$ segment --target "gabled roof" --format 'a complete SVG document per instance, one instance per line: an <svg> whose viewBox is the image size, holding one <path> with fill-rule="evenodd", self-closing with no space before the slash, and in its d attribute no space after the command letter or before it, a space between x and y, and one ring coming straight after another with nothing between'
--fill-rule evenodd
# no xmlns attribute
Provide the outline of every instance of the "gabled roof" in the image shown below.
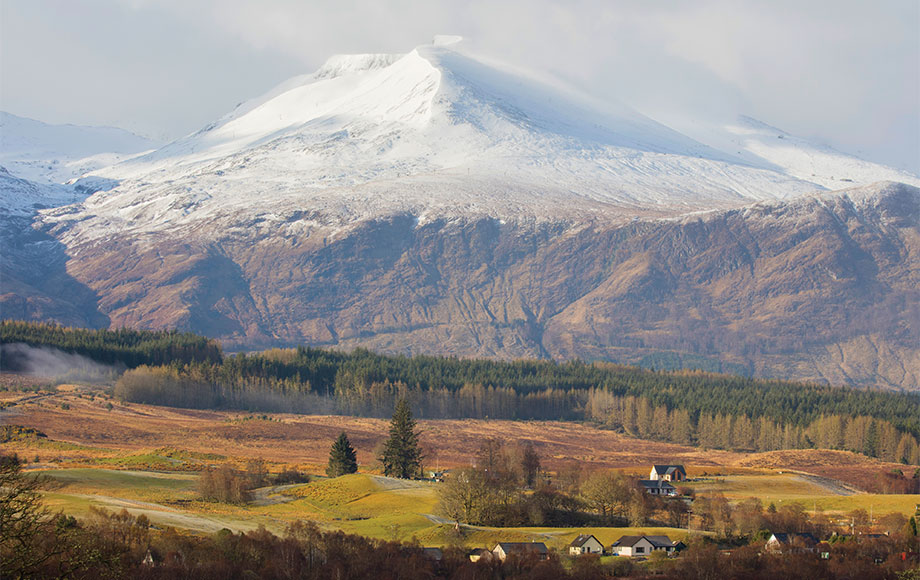
<svg viewBox="0 0 920 580"><path fill-rule="evenodd" d="M534 552L542 554L548 553L546 546L543 542L500 542L496 545L496 549L499 545L506 554L515 553L519 553Z"/></svg>
<svg viewBox="0 0 920 580"><path fill-rule="evenodd" d="M611 547L633 547L644 538L647 541L657 548L663 548L672 547L676 544L670 540L667 536L623 536L613 543Z"/></svg>
<svg viewBox="0 0 920 580"><path fill-rule="evenodd" d="M588 534L580 534L570 543L570 547L582 547L589 539L593 538L596 542L600 543L594 535Z"/></svg>
<svg viewBox="0 0 920 580"><path fill-rule="evenodd" d="M675 542L671 541L669 537L665 536L645 536L654 546L660 548L673 547L675 544Z"/></svg>
<svg viewBox="0 0 920 580"><path fill-rule="evenodd" d="M676 488L667 481L663 480L639 480L638 484L647 489L668 489L672 490Z"/></svg>
<svg viewBox="0 0 920 580"><path fill-rule="evenodd" d="M632 547L641 540L643 536L622 536L611 545L614 547Z"/></svg>
<svg viewBox="0 0 920 580"><path fill-rule="evenodd" d="M657 474L661 475L672 474L676 471L679 471L686 475L686 472L683 465L653 465L653 469Z"/></svg>
<svg viewBox="0 0 920 580"><path fill-rule="evenodd" d="M810 533L774 533L773 535L779 543L787 545L791 544L796 541L802 542L811 545L816 545L819 541Z"/></svg>

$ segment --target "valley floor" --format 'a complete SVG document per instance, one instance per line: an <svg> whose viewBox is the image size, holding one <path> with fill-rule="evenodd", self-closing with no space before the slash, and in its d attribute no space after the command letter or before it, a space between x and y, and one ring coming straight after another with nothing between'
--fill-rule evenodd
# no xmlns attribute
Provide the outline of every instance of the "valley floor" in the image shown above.
<svg viewBox="0 0 920 580"><path fill-rule="evenodd" d="M591 532L607 546L622 535L637 533L685 537L689 530L666 528L489 528L464 526L459 536L451 523L436 516L437 483L394 480L381 476L374 459L375 449L386 436L388 421L381 419L185 410L115 402L100 392L63 386L57 392L31 393L0 391L0 424L24 428L11 428L1 449L17 453L28 463L28 470L44 472L57 483L45 496L51 508L78 515L89 515L91 506L146 515L153 524L210 533L224 528L243 531L262 526L279 533L293 520L310 519L325 527L382 539L418 540L422 545L486 546L497 541L545 541L549 547L563 548L579 533ZM652 463L683 463L694 481L686 484L698 493L721 492L731 502L757 496L765 505L798 502L808 511L819 510L833 518L859 508L878 516L892 512L913 515L920 496L861 493L857 483L864 477L896 467L847 452L811 450L749 454L696 448L634 439L621 434L575 423L460 420L419 421L428 469L468 466L482 440L493 436L507 442L532 441L548 471L613 468L645 478ZM199 501L196 489L197 471L208 465L228 463L243 465L250 459L263 458L272 472L291 466L315 475L323 472L332 440L344 429L357 450L361 473L336 479L315 478L312 483L256 489L254 501L240 506ZM28 433L28 429L40 430L46 437Z"/></svg>

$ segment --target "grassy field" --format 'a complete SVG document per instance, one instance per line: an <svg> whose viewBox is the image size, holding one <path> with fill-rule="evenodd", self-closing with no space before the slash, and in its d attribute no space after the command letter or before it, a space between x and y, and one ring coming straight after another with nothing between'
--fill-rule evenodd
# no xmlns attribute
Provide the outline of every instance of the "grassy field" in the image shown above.
<svg viewBox="0 0 920 580"><path fill-rule="evenodd" d="M293 520L310 519L325 527L382 539L417 540L424 545L491 545L498 541L543 541L554 547L564 547L577 533L591 532L607 545L625 534L654 533L682 539L688 531L664 528L602 528L580 529L526 528L464 528L459 538L450 524L436 518L436 483L399 481L380 477L373 450L386 437L386 420L335 416L253 415L236 412L200 411L118 403L101 394L72 389L41 393L0 393L8 405L0 414L0 422L37 429L48 437L25 437L0 444L4 452L17 452L30 463L29 469L47 474L57 484L45 494L50 507L85 517L93 506L145 515L155 524L211 533L219 529L252 530L260 525L279 533ZM766 505L798 502L808 510L819 509L833 515L861 508L877 516L892 512L912 514L920 496L864 494L846 483L849 473L861 478L897 467L851 453L821 450L788 451L753 454L718 451L633 439L617 433L575 423L515 421L418 421L428 466L446 468L467 465L480 444L490 436L509 442L532 441L549 472L576 466L581 470L614 469L646 477L651 463L683 463L695 481L685 484L700 493L720 492L733 502L756 496ZM330 445L343 429L357 449L361 473L332 480L318 477L310 484L258 491L256 502L243 506L202 502L196 498L197 472L208 466L226 463L239 466L254 458L263 458L273 472L290 466L314 474L322 473Z"/></svg>
<svg viewBox="0 0 920 580"><path fill-rule="evenodd" d="M283 532L286 524L298 519L309 519L328 529L337 529L374 538L407 540L415 539L424 545L444 545L456 543L469 546L490 546L499 541L543 541L552 547L563 548L579 533L593 533L606 545L626 534L662 534L683 539L688 530L665 528L507 528L465 527L459 537L451 524L439 523L429 516L436 512L436 484L425 482L406 482L365 474L356 474L333 479L319 479L309 484L287 487L278 493L269 493L266 505L239 506L201 502L194 499L194 476L183 473L170 474L114 471L101 469L72 469L41 472L55 480L61 486L44 494L50 508L79 516L89 515L91 506L117 511L124 509L135 515L145 514L155 525L176 527L203 532L212 532L225 527L238 531L250 530L262 525L275 532Z"/></svg>
<svg viewBox="0 0 920 580"><path fill-rule="evenodd" d="M277 533L282 533L287 524L299 519L308 519L327 529L335 529L380 539L416 540L423 545L441 545L490 546L499 541L541 541L561 550L579 533L591 533L607 546L622 535L643 534L667 535L673 539L685 539L689 532L684 529L654 527L636 528L564 528L532 527L510 528L463 527L459 537L452 525L436 518L437 483L409 482L368 474L356 474L333 479L318 479L308 484L263 489L257 504L239 505L217 504L196 500L195 476L187 473L158 473L101 469L64 469L44 472L60 485L45 495L51 508L81 516L88 515L90 505L116 511L125 509L136 515L144 514L156 525L178 527L201 532L213 532L225 527L238 531L252 530L261 525ZM739 475L690 483L699 491L720 491L733 501L757 496L766 505L773 502L778 508L787 502L800 502L808 511L819 509L830 515L860 508L879 516L890 512L913 513L920 496L860 494L841 496L796 474L787 473L761 476Z"/></svg>
<svg viewBox="0 0 920 580"><path fill-rule="evenodd" d="M738 500L753 497L762 498L765 502L772 501L806 500L810 501L817 497L837 495L828 488L796 474L784 474L750 475L736 475L713 478L704 478L699 481L687 482L683 485L692 488L698 493L721 492L727 499Z"/></svg>
<svg viewBox="0 0 920 580"><path fill-rule="evenodd" d="M327 459L329 446L343 429L348 433L363 471L375 471L375 447L386 438L388 421L381 419L334 416L314 416L193 410L120 403L98 394L61 392L26 401L0 413L0 421L39 429L51 440L14 442L7 447L30 458L37 453L43 462L70 467L97 465L105 458L118 467L137 469L182 469L209 462L210 455L242 462L250 458L262 458L276 465L290 465L321 473ZM728 451L703 451L694 447L633 439L621 434L571 422L466 420L418 421L428 466L446 468L466 465L482 441L490 437L508 441L532 441L547 468L553 470L575 465L581 468L622 468L646 472L650 463L680 462L702 471L753 471L748 468L731 467L745 455ZM162 458L143 455L164 449L183 450L188 456ZM33 397L28 392L18 398Z"/></svg>

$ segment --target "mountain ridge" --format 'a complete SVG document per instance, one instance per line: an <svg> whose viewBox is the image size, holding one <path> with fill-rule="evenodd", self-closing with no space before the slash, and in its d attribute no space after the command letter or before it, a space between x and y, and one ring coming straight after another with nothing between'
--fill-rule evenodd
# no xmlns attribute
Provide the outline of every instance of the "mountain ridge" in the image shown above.
<svg viewBox="0 0 920 580"><path fill-rule="evenodd" d="M864 183L878 175L902 175L837 154L749 120L744 135L718 134L739 150L726 152L689 138L626 108L600 114L565 90L495 67L451 43L422 47L405 55L334 57L315 73L290 80L206 127L163 148L90 173L72 186L93 194L79 203L39 211L32 228L21 215L6 235L15 251L4 257L1 300L4 317L89 321L93 324L191 330L221 339L232 349L307 344L373 348L381 351L500 357L545 356L653 364L668 356L698 357L756 376L795 378L861 386L916 389L920 383L918 190L913 184ZM60 290L41 286L42 279L60 281Z"/></svg>

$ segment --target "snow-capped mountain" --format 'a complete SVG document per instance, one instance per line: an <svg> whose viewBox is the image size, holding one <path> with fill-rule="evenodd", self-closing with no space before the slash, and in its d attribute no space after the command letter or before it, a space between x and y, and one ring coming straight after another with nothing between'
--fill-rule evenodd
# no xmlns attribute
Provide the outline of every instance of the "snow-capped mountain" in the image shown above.
<svg viewBox="0 0 920 580"><path fill-rule="evenodd" d="M307 208L331 222L347 223L395 212L411 212L423 220L443 216L477 214L512 219L607 215L622 216L671 214L793 196L821 189L813 183L756 166L693 140L623 106L600 105L572 91L466 54L457 44L419 47L405 55L335 56L314 74L295 78L196 133L153 152L96 172L95 176L120 181L120 187L89 199L81 210L46 216L48 221L87 222L83 236L135 228L139 231L192 227L200 220L238 222L242 215L279 219Z"/></svg>
<svg viewBox="0 0 920 580"><path fill-rule="evenodd" d="M439 41L402 55L335 56L316 72L292 79L186 138L83 176L74 187L96 192L81 203L40 211L35 237L2 264L0 303L6 313L43 319L53 312L110 325L189 329L222 339L235 348L306 343L349 347L362 345L386 351L508 357L545 356L641 362L665 353L689 353L757 375L914 388L920 373L916 319L920 191L916 177L857 160L748 119L731 129L708 128L689 138L623 105L600 103L551 81L466 53L460 43ZM28 295L44 279L68 280L68 291ZM34 258L43 252L57 252L47 261ZM902 182L865 185L881 178ZM47 262L47 273L32 265Z"/></svg>
<svg viewBox="0 0 920 580"><path fill-rule="evenodd" d="M728 152L700 143L622 105L596 102L563 86L465 53L461 43L435 42L402 55L372 54L333 57L315 73L294 78L193 134L151 152L92 174L122 185L88 200L83 208L47 215L48 223L64 221L81 230L80 236L103 236L112 231L152 232L178 228L198 230L201 220L229 225L251 218L283 222L309 208L317 225L346 224L396 212L410 212L423 221L443 216L488 215L505 219L659 216L735 206L755 201L790 198L836 184L824 177L829 161L812 177L816 149L790 137L783 142L798 147L792 153L765 145L753 128L724 133L716 145L728 144ZM833 159L843 186L908 176L879 172L839 155ZM859 174L847 178L845 167L857 168Z"/></svg>
<svg viewBox="0 0 920 580"><path fill-rule="evenodd" d="M158 143L121 129L109 127L93 127L73 125L54 125L0 111L0 165L19 178L42 184L52 183L61 184L91 171L115 164L134 155L157 148Z"/></svg>

